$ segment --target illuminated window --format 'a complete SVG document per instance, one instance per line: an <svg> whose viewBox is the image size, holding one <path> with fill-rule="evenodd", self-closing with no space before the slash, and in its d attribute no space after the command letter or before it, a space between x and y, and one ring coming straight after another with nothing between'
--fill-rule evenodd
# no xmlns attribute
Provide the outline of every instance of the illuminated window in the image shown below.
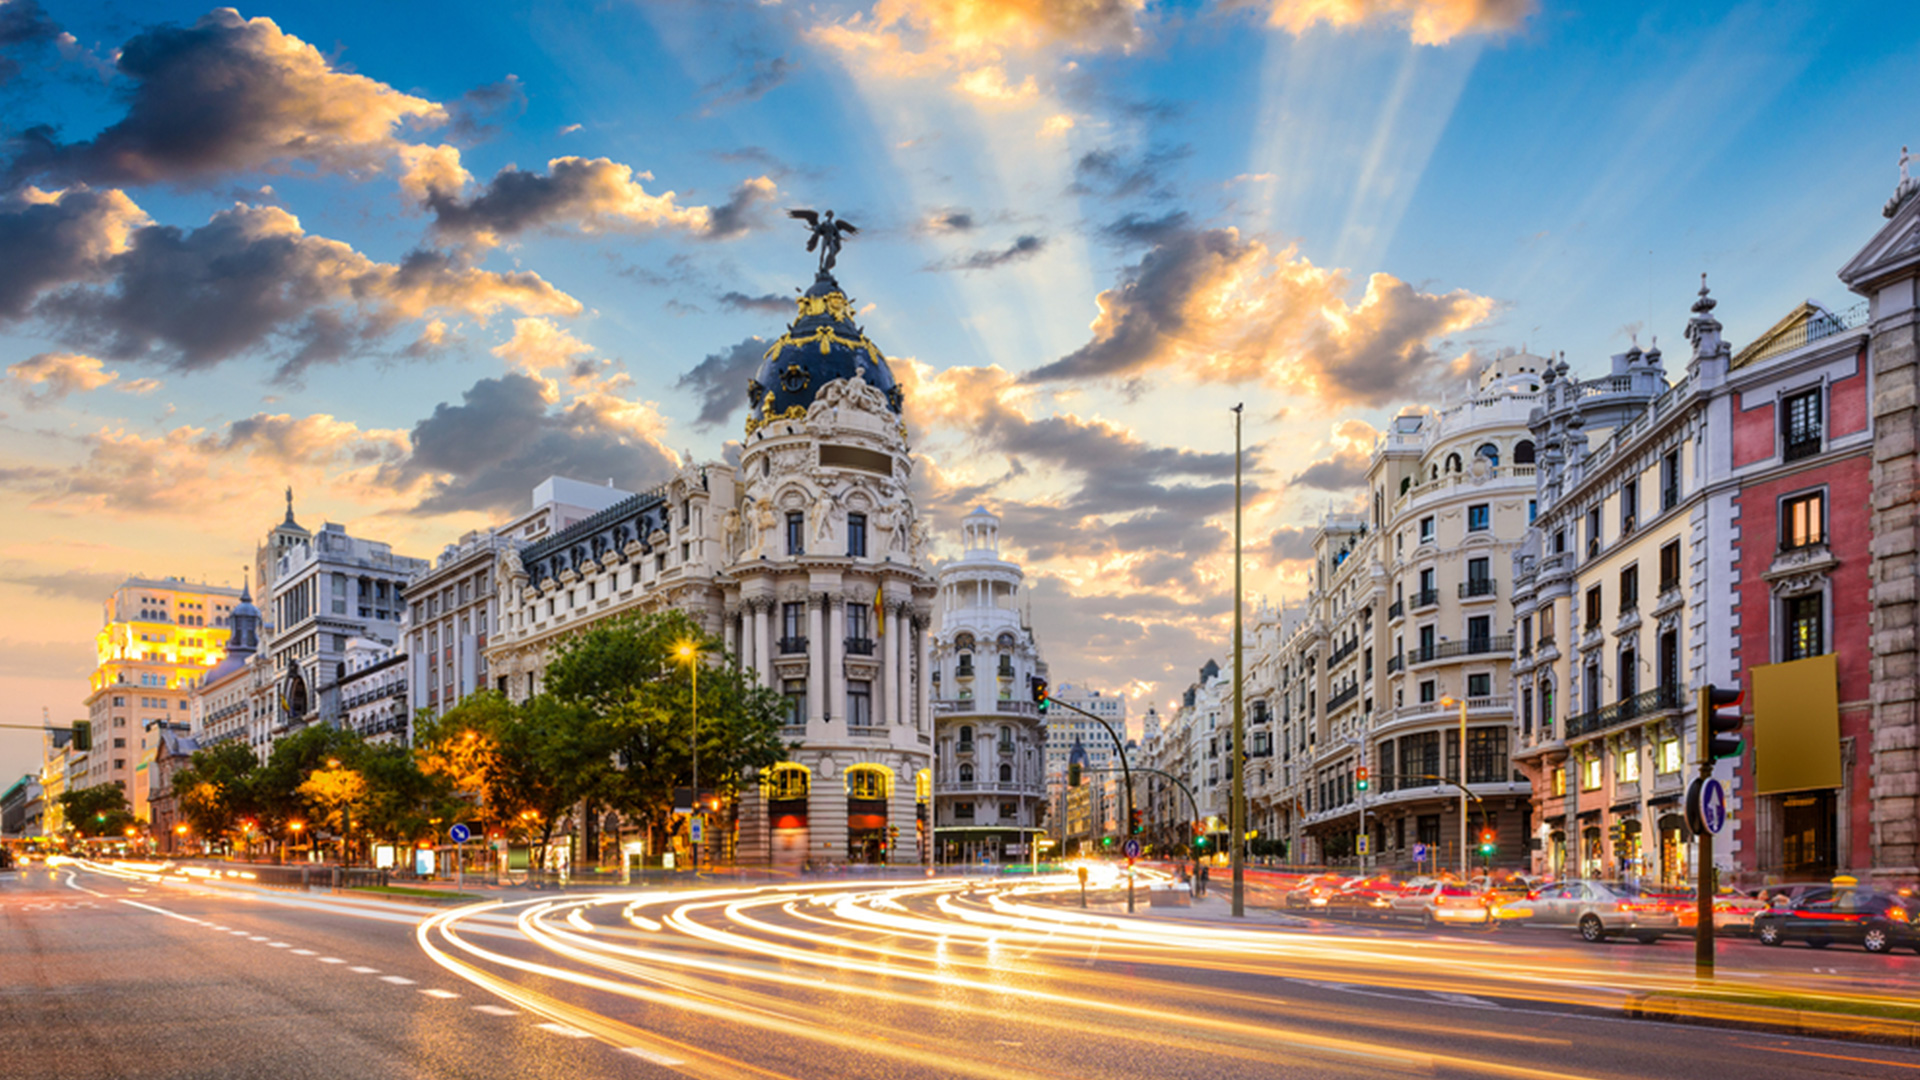
<svg viewBox="0 0 1920 1080"><path fill-rule="evenodd" d="M807 798L810 790L810 774L806 767L795 763L782 763L772 767L762 778L763 795L769 800L786 800Z"/></svg>
<svg viewBox="0 0 1920 1080"><path fill-rule="evenodd" d="M878 765L859 765L847 770L845 781L848 798L865 799L885 799L891 795L893 778L890 770Z"/></svg>
<svg viewBox="0 0 1920 1080"><path fill-rule="evenodd" d="M1678 772L1682 767L1681 742L1677 739L1666 739L1659 744L1657 754L1657 771L1664 773Z"/></svg>
<svg viewBox="0 0 1920 1080"><path fill-rule="evenodd" d="M1628 746L1619 752L1616 768L1616 778L1620 783L1634 783L1640 779L1640 758L1637 746Z"/></svg>
<svg viewBox="0 0 1920 1080"><path fill-rule="evenodd" d="M1602 782L1602 764L1600 758L1596 755L1589 757L1582 762L1582 790L1589 791L1600 789Z"/></svg>

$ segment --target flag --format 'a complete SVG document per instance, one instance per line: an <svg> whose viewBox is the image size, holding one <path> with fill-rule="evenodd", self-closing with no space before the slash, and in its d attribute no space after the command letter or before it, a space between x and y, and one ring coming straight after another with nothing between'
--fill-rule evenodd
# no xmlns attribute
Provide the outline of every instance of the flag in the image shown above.
<svg viewBox="0 0 1920 1080"><path fill-rule="evenodd" d="M875 632L874 637L878 638L884 636L884 609L882 599L882 586L876 586L876 590L872 605Z"/></svg>

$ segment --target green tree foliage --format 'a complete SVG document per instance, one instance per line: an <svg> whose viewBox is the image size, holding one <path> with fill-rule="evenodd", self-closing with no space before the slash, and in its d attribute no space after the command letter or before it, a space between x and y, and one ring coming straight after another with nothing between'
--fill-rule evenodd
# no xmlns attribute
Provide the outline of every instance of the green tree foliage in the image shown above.
<svg viewBox="0 0 1920 1080"><path fill-rule="evenodd" d="M416 756L403 746L369 746L360 761L360 770L367 783L367 795L355 823L370 835L408 846L435 837L437 824L460 820L464 804L453 798L449 786L424 772Z"/></svg>
<svg viewBox="0 0 1920 1080"><path fill-rule="evenodd" d="M226 742L194 752L187 767L174 774L172 784L180 811L193 829L202 837L217 837L232 831L240 818L256 814L254 775L258 768L257 758L249 747L239 742Z"/></svg>
<svg viewBox="0 0 1920 1080"><path fill-rule="evenodd" d="M136 821L129 809L123 791L116 785L109 783L64 791L57 797L68 822L81 837L122 836Z"/></svg>
<svg viewBox="0 0 1920 1080"><path fill-rule="evenodd" d="M306 818L311 812L311 802L298 791L314 771L326 768L335 760L348 769L356 769L367 748L359 734L325 724L315 724L274 744L269 760L254 774L255 817L264 833L285 838L291 835L286 828L287 822Z"/></svg>

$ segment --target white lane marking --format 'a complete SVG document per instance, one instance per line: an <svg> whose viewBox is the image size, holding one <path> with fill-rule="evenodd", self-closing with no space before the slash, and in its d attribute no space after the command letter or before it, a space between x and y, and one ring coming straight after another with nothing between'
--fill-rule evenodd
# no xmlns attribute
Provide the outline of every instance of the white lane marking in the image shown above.
<svg viewBox="0 0 1920 1080"><path fill-rule="evenodd" d="M269 947L282 949L291 948L291 944L284 942L270 942Z"/></svg>
<svg viewBox="0 0 1920 1080"><path fill-rule="evenodd" d="M118 902L131 906L183 921L192 922L197 921L170 911L132 900L120 899Z"/></svg>
<svg viewBox="0 0 1920 1080"><path fill-rule="evenodd" d="M443 1000L448 999L452 999L460 997L458 993L436 988L427 988L419 991L421 994Z"/></svg>
<svg viewBox="0 0 1920 1080"><path fill-rule="evenodd" d="M622 1052L661 1066L674 1067L684 1065L684 1061L642 1047L630 1046L619 1048Z"/></svg>
<svg viewBox="0 0 1920 1080"><path fill-rule="evenodd" d="M106 894L92 890L78 884L74 874L68 873L66 877L66 884L70 887L96 897L104 898Z"/></svg>
<svg viewBox="0 0 1920 1080"><path fill-rule="evenodd" d="M416 981L405 977L395 975L381 976L381 981L396 985L415 985Z"/></svg>
<svg viewBox="0 0 1920 1080"><path fill-rule="evenodd" d="M548 1022L535 1025L539 1029L570 1038L592 1038L591 1033L574 1027L554 1022Z"/></svg>
<svg viewBox="0 0 1920 1080"><path fill-rule="evenodd" d="M347 961L336 957L320 957L319 962L326 964L341 964Z"/></svg>
<svg viewBox="0 0 1920 1080"><path fill-rule="evenodd" d="M363 966L355 966L347 969L353 973L364 974L377 974L379 969Z"/></svg>
<svg viewBox="0 0 1920 1080"><path fill-rule="evenodd" d="M292 951L292 955L303 956L314 956L318 954L315 951L306 949L296 949Z"/></svg>
<svg viewBox="0 0 1920 1080"><path fill-rule="evenodd" d="M1426 991L1431 997L1453 1004L1470 1007L1498 1009L1503 1007L1496 1003L1485 999L1461 993L1438 991Z"/></svg>
<svg viewBox="0 0 1920 1080"><path fill-rule="evenodd" d="M265 936L248 935L248 940L254 942L261 943L269 941L269 938Z"/></svg>
<svg viewBox="0 0 1920 1080"><path fill-rule="evenodd" d="M234 936L239 936L244 937L248 936L246 931L242 930L233 930L228 932Z"/></svg>
<svg viewBox="0 0 1920 1080"><path fill-rule="evenodd" d="M518 1015L517 1010L507 1008L495 1005L477 1005L472 1007L474 1011L478 1011L491 1016L502 1017Z"/></svg>
<svg viewBox="0 0 1920 1080"><path fill-rule="evenodd" d="M218 932L227 932L230 928L223 926L217 926L209 924L209 928Z"/></svg>

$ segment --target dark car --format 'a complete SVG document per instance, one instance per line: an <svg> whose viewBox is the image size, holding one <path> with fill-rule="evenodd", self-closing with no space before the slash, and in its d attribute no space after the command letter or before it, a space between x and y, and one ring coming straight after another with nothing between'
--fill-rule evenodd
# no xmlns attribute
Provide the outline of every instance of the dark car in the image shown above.
<svg viewBox="0 0 1920 1080"><path fill-rule="evenodd" d="M1858 944L1868 952L1884 953L1902 945L1920 950L1920 933L1916 932L1908 902L1898 895L1864 888L1812 889L1789 905L1760 912L1754 917L1753 934L1763 945L1776 946L1796 940L1818 949L1835 942Z"/></svg>

